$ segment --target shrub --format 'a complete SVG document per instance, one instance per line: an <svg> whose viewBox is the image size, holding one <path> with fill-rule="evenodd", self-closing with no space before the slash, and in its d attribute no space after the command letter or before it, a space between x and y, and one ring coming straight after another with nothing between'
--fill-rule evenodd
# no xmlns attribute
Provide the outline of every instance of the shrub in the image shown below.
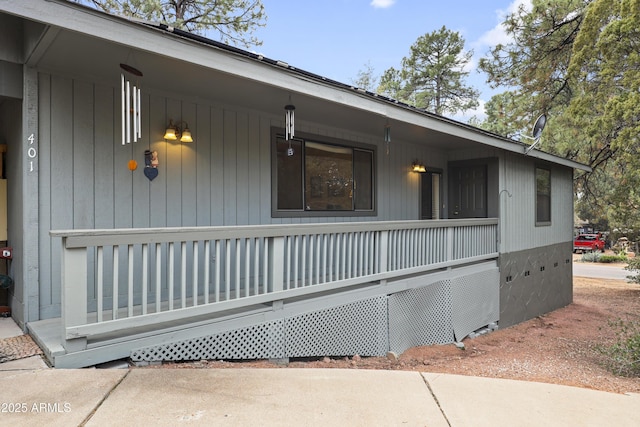
<svg viewBox="0 0 640 427"><path fill-rule="evenodd" d="M616 321L610 321L609 325L615 329L616 337L615 343L609 346L603 346L599 347L600 351L606 356L605 366L612 372L617 375L631 377L640 377L640 321L626 321L619 319Z"/></svg>
<svg viewBox="0 0 640 427"><path fill-rule="evenodd" d="M628 260L628 265L624 268L634 274L627 276L627 278L630 282L640 284L640 257L635 257Z"/></svg>
<svg viewBox="0 0 640 427"><path fill-rule="evenodd" d="M626 248L622 247L614 247L612 249L615 254L620 255L626 256L627 250L626 252Z"/></svg>
<svg viewBox="0 0 640 427"><path fill-rule="evenodd" d="M628 261L626 255L600 255L598 262L603 263L609 263L624 262Z"/></svg>
<svg viewBox="0 0 640 427"><path fill-rule="evenodd" d="M602 255L598 252L583 252L581 259L584 262L599 262L600 259Z"/></svg>

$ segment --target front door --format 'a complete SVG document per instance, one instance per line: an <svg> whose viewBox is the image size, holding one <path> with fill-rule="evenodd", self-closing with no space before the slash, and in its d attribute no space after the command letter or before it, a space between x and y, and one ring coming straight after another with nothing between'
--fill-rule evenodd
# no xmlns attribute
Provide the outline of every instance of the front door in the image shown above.
<svg viewBox="0 0 640 427"><path fill-rule="evenodd" d="M461 165L450 167L449 206L449 218L487 218L487 165Z"/></svg>

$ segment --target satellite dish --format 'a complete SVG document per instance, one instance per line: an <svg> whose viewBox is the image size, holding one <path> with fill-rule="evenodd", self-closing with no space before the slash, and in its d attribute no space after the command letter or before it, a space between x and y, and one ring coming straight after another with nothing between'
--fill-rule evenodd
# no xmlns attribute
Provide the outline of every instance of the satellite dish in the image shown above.
<svg viewBox="0 0 640 427"><path fill-rule="evenodd" d="M529 139L533 139L535 141L531 145L525 148L525 155L529 153L540 141L541 135L544 128L546 124L547 119L545 114L541 114L537 119L533 127L532 133L532 137L523 136Z"/></svg>
<svg viewBox="0 0 640 427"><path fill-rule="evenodd" d="M546 124L546 116L545 114L541 114L537 119L535 123L533 128L532 135L534 139L539 139Z"/></svg>

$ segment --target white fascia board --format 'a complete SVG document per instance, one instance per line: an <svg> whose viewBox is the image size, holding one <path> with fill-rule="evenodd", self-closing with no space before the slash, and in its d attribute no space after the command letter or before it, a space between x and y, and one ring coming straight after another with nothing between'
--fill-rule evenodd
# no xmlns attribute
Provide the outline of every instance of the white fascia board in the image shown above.
<svg viewBox="0 0 640 427"><path fill-rule="evenodd" d="M558 164L587 172L592 172L592 168L590 166L551 154L536 150L530 150L526 155L526 156L535 158L553 163Z"/></svg>

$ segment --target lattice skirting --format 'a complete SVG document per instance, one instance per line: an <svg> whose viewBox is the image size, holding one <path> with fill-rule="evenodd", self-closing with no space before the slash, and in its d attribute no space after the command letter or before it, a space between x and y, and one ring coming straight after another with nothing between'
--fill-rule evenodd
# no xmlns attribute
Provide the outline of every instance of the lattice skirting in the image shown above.
<svg viewBox="0 0 640 427"><path fill-rule="evenodd" d="M443 280L427 286L390 295L388 299L389 317L390 350L400 354L412 346L450 343L454 341L452 320L451 285L451 280Z"/></svg>
<svg viewBox="0 0 640 427"><path fill-rule="evenodd" d="M413 346L451 343L490 323L499 321L499 278L497 268L473 274L434 282L420 287L388 295L383 295L303 313L285 314L279 319L191 339L137 349L131 352L131 359L136 362L145 361L170 361L212 359L225 360L288 358L298 357L359 355L364 356L382 356L389 350L400 353Z"/></svg>

